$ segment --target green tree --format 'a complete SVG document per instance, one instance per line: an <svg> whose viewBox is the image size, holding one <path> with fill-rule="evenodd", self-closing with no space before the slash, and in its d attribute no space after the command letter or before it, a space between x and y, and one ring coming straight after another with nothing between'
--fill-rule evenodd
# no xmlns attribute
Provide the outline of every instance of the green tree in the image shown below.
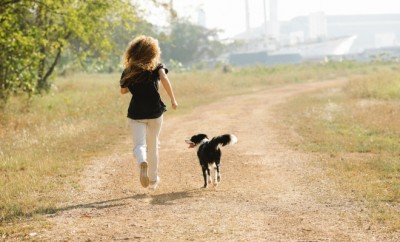
<svg viewBox="0 0 400 242"><path fill-rule="evenodd" d="M33 72L33 63L37 61L37 56L35 52L35 41L34 37L37 33L37 29L29 24L27 16L30 15L30 11L22 1L8 1L0 3L0 60L0 101L5 101L10 93L19 89L26 91L33 91L33 84L32 80L36 78Z"/></svg>
<svg viewBox="0 0 400 242"><path fill-rule="evenodd" d="M214 29L208 29L201 26L192 24L186 20L181 19L172 22L171 31L170 35L162 34L160 36L161 43L160 44L163 51L163 58L168 60L170 59L181 62L185 64L191 64L206 59L214 58L220 55L224 50L224 46L218 39L218 30Z"/></svg>
<svg viewBox="0 0 400 242"><path fill-rule="evenodd" d="M50 84L49 79L61 57L62 53L66 50L80 60L84 62L88 56L95 56L99 58L108 56L113 47L112 30L124 23L126 29L134 28L134 23L137 18L136 12L129 0L109 0L105 1L93 0L6 0L0 3L0 59L0 99L4 101L13 92L39 93L49 88Z"/></svg>

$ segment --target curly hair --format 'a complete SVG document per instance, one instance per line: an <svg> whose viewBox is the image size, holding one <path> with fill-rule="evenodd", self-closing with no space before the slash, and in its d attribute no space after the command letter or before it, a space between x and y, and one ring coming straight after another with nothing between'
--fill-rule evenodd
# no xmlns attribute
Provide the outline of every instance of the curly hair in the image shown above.
<svg viewBox="0 0 400 242"><path fill-rule="evenodd" d="M129 84L133 82L139 82L138 74L139 75L144 72L149 72L155 69L158 64L160 60L161 51L159 47L158 40L148 36L141 35L133 39L129 44L124 54L123 61L123 65L125 69L125 76L121 79L121 83L125 83Z"/></svg>

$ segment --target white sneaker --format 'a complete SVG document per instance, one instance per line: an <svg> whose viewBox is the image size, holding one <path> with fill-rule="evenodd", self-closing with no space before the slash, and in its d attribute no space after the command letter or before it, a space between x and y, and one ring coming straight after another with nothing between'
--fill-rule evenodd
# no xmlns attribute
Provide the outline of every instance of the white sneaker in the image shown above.
<svg viewBox="0 0 400 242"><path fill-rule="evenodd" d="M140 165L140 180L141 184L144 188L148 187L149 183L149 180L147 172L147 162L141 162Z"/></svg>
<svg viewBox="0 0 400 242"><path fill-rule="evenodd" d="M149 181L149 189L153 190L157 190L156 189L160 181L160 177L159 179L158 175L156 181Z"/></svg>

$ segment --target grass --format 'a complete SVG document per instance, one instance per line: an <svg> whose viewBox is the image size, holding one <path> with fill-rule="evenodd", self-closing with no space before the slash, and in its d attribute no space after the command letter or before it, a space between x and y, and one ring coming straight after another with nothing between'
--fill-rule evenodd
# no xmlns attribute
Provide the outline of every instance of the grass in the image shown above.
<svg viewBox="0 0 400 242"><path fill-rule="evenodd" d="M0 179L0 220L5 221L40 213L45 213L53 209L62 198L65 189L75 189L75 180L65 179L80 171L93 155L99 154L102 150L112 145L114 140L123 135L124 120L122 107L124 103L123 99L119 97L117 92L110 92L112 76L91 76L91 80L85 80L83 76L77 76L67 80L61 79L57 81L58 89L52 90L51 94L41 97L35 97L27 110L26 103L17 99L11 100L4 112L4 119L2 123L0 158L0 171L2 175ZM114 127L108 130L107 127Z"/></svg>
<svg viewBox="0 0 400 242"><path fill-rule="evenodd" d="M400 230L400 216L399 212L400 196L400 96L400 76L396 65L389 65L375 70L372 74L352 78L343 88L324 90L305 96L297 97L281 107L284 111L285 126L299 133L301 138L293 141L291 145L308 152L314 152L324 156L323 162L319 161L327 171L327 175L338 184L337 188L350 194L354 194L360 200L366 202L371 216L375 222L386 224L393 230Z"/></svg>
<svg viewBox="0 0 400 242"><path fill-rule="evenodd" d="M120 73L106 75L88 74L80 74L58 79L48 95L36 96L28 103L20 97L13 97L0 114L0 224L21 220L42 214L52 213L56 210L57 204L68 199L70 192L79 188L78 183L79 173L94 157L111 152L119 140L127 138L127 128L126 112L129 101L129 95L120 96L118 82ZM369 65L351 62L324 64L315 63L290 66L258 67L235 69L227 74L219 70L176 73L172 70L169 76L173 84L174 91L179 103L179 108L177 112L168 111L165 115L179 115L189 112L196 106L203 105L227 96L239 94L290 83L310 82L319 80L330 79L352 75L367 75L371 69ZM169 101L162 91L164 102L170 107ZM5 230L1 233L10 233Z"/></svg>

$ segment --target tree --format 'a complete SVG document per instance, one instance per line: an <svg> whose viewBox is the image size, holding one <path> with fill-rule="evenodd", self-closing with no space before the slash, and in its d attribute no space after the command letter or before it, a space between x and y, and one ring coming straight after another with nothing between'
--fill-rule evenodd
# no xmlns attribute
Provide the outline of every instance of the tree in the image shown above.
<svg viewBox="0 0 400 242"><path fill-rule="evenodd" d="M37 57L34 53L35 47L35 41L33 37L36 33L36 28L28 28L29 24L25 20L30 13L22 1L10 1L1 3L0 8L0 49L2 50L0 53L0 100L6 100L10 92L20 89L28 91L33 90L33 85L32 81L35 77L32 72L32 64Z"/></svg>
<svg viewBox="0 0 400 242"><path fill-rule="evenodd" d="M80 60L85 60L87 56L94 56L101 57L106 56L113 47L112 38L113 29L125 22L134 22L137 17L135 10L129 0L110 0L104 1L90 0L6 0L0 4L0 60L0 100L5 101L12 92L39 93L46 90L50 87L49 79L61 57L62 53L67 49ZM126 28L134 28L134 25L127 24Z"/></svg>
<svg viewBox="0 0 400 242"><path fill-rule="evenodd" d="M192 24L189 21L182 19L172 22L171 31L170 35L162 34L160 38L162 40L160 44L163 51L163 58L181 62L185 64L189 64L194 62L217 57L224 51L224 45L217 39L218 30L214 29L208 29L201 26Z"/></svg>

